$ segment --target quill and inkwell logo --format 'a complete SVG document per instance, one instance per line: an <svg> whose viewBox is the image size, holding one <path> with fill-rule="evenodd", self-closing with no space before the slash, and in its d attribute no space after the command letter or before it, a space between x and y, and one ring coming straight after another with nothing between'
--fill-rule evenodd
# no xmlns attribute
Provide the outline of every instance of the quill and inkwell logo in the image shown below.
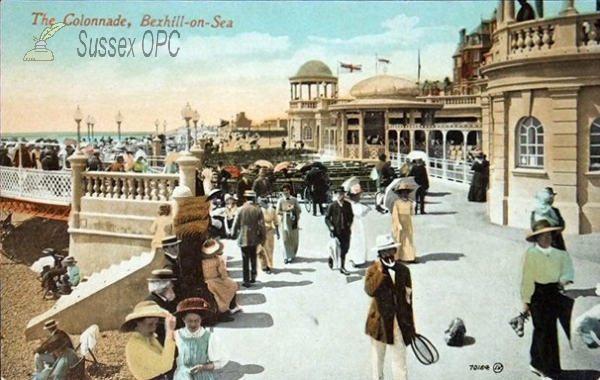
<svg viewBox="0 0 600 380"><path fill-rule="evenodd" d="M36 41L34 49L27 52L23 59L25 61L53 61L54 59L53 52L46 47L46 41L54 35L60 29L66 25L62 22L58 22L49 27L45 28L41 34L38 40L34 35L34 41Z"/></svg>

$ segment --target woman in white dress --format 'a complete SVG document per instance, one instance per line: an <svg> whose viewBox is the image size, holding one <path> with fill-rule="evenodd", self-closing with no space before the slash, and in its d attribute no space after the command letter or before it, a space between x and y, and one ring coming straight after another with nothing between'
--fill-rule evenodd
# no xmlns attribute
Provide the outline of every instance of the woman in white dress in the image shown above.
<svg viewBox="0 0 600 380"><path fill-rule="evenodd" d="M363 218L370 210L370 208L360 202L362 190L360 185L356 184L350 188L349 197L353 212L354 217L351 229L352 238L351 238L349 250L347 254L346 259L351 263L353 267L358 267L364 264L367 260L367 249L365 233L364 234Z"/></svg>

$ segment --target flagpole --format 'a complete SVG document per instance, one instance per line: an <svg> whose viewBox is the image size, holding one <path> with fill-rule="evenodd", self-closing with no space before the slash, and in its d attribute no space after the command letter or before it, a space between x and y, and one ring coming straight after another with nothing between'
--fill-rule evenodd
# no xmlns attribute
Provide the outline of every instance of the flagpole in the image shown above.
<svg viewBox="0 0 600 380"><path fill-rule="evenodd" d="M420 55L420 48L418 51L418 77L417 84L419 87L420 83L421 66Z"/></svg>
<svg viewBox="0 0 600 380"><path fill-rule="evenodd" d="M378 73L378 56L376 53L376 76Z"/></svg>

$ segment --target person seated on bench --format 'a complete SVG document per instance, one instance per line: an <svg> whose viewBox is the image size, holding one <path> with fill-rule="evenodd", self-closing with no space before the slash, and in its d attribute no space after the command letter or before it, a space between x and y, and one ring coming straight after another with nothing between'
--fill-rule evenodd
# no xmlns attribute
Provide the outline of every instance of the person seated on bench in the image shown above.
<svg viewBox="0 0 600 380"><path fill-rule="evenodd" d="M63 342L66 347L73 349L73 344L68 334L62 330L58 329L58 323L52 319L45 322L43 328L48 332L48 337L35 351L34 359L35 369L33 375L33 379L38 379L38 376L47 368L51 367L56 362L56 358L53 354L53 349L56 346L62 346Z"/></svg>

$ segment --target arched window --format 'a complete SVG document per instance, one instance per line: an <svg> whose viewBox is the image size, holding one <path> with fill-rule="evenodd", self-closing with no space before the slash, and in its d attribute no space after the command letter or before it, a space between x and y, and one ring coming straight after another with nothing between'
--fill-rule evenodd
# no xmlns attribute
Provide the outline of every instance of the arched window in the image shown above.
<svg viewBox="0 0 600 380"><path fill-rule="evenodd" d="M305 126L303 130L304 134L303 132L302 140L312 140L313 138L313 132L312 127L308 126Z"/></svg>
<svg viewBox="0 0 600 380"><path fill-rule="evenodd" d="M521 119L517 128L518 134L517 155L517 167L542 169L544 166L544 130L542 125L538 119L531 117Z"/></svg>
<svg viewBox="0 0 600 380"><path fill-rule="evenodd" d="M600 171L600 118L597 118L592 122L590 130L590 171Z"/></svg>

